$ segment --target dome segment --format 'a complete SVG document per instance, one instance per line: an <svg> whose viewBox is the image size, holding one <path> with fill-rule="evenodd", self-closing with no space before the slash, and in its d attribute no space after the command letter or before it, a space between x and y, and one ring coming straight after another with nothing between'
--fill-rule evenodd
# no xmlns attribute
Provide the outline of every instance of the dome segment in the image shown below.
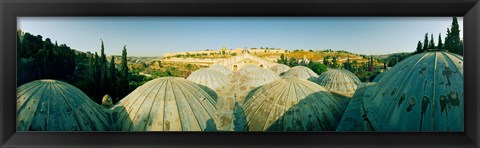
<svg viewBox="0 0 480 148"><path fill-rule="evenodd" d="M247 73L255 71L261 69L265 69L258 66L250 64L248 65L247 65L243 67L238 71L242 73Z"/></svg>
<svg viewBox="0 0 480 148"><path fill-rule="evenodd" d="M200 84L208 87L213 90L215 90L219 89L228 84L229 84L229 78L220 72L216 70L209 68L203 68L205 69L200 69L194 72L187 77L187 80L189 80L198 84Z"/></svg>
<svg viewBox="0 0 480 148"><path fill-rule="evenodd" d="M283 74L283 77L291 78L308 79L316 77L318 77L318 74L317 74L313 71L307 67L303 66L294 66L296 67L291 68Z"/></svg>
<svg viewBox="0 0 480 148"><path fill-rule="evenodd" d="M364 104L367 115L374 129L378 131L463 131L463 80L463 58L457 55L445 52L427 52L414 55L402 61L396 65L378 81L376 85L365 92L364 99Z"/></svg>
<svg viewBox="0 0 480 148"><path fill-rule="evenodd" d="M215 130L215 125L213 119L216 113L216 101L206 92L196 84L183 78L171 77L162 77L150 81L139 87L119 102L117 106L119 123L118 127L123 131L204 131Z"/></svg>
<svg viewBox="0 0 480 148"><path fill-rule="evenodd" d="M320 85L325 87L327 89L332 92L335 92L343 94L353 94L361 82L358 77L357 77L352 73L349 71L341 69L329 69L328 71L323 73L317 78L313 80L315 82Z"/></svg>
<svg viewBox="0 0 480 148"><path fill-rule="evenodd" d="M254 131L322 131L335 130L335 129L339 122L343 113L339 103L336 100L326 89L319 85L309 81L295 78L288 78L275 81L261 87L250 94L244 104L244 110L249 130Z"/></svg>
<svg viewBox="0 0 480 148"><path fill-rule="evenodd" d="M210 66L210 68L216 70L220 72L226 76L230 75L232 72L232 71L225 66L217 64L213 64L215 65Z"/></svg>
<svg viewBox="0 0 480 148"><path fill-rule="evenodd" d="M291 68L286 65L282 64L278 64L273 66L269 69L271 70L279 75L289 70Z"/></svg>
<svg viewBox="0 0 480 148"><path fill-rule="evenodd" d="M282 78L273 72L267 69L261 68L259 68L255 70L248 70L249 72L242 73L240 77L241 84L247 87L253 87L252 89L256 87L261 86L276 80L280 79Z"/></svg>
<svg viewBox="0 0 480 148"><path fill-rule="evenodd" d="M37 80L24 84L17 88L17 130L20 131L106 131L110 130L111 120L107 116L106 110L101 106L93 101L79 89L65 82L54 80Z"/></svg>

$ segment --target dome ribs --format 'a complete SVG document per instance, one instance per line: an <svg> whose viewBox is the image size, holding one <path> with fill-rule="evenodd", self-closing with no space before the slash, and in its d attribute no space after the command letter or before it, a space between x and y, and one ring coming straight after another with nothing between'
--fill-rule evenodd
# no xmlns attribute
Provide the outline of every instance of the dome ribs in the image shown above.
<svg viewBox="0 0 480 148"><path fill-rule="evenodd" d="M22 131L75 131L79 130L88 131L99 131L110 130L107 123L106 110L101 110L97 104L92 103L90 99L82 92L77 88L67 83L54 80L37 80L25 84L19 87L20 93L17 94L17 98L24 99L24 102L17 102L19 107L17 113L17 130ZM28 88L27 92L21 93L26 88Z"/></svg>
<svg viewBox="0 0 480 148"><path fill-rule="evenodd" d="M144 113L140 111L143 110L149 107L139 107L142 106L148 99L149 101L149 97L154 90L157 89L157 90L161 88L158 88L159 83L153 83L155 84L150 84L150 89L147 89L144 91L148 93L145 93L147 94L141 93L145 95L144 97L140 97L139 96L140 100L137 99L136 101L132 103L132 111L130 112L128 112L132 114L132 116L129 115L131 122L131 123L132 124L128 125L128 129L135 131L139 131L142 124L142 119L141 119L144 114L138 114L139 112L142 113ZM136 109L133 109L133 107L136 107Z"/></svg>
<svg viewBox="0 0 480 148"><path fill-rule="evenodd" d="M155 97L159 95L159 93L163 87L167 87L166 86L167 81L163 81L155 85L155 86L151 89L156 90L155 95L151 96L149 96L153 93L151 91L146 98L145 98L143 102L145 103L148 100L152 100L145 104L151 104L149 108L148 106L148 111L146 115L142 115L142 117L145 116L147 117L142 120L147 120L142 122L136 127L139 127L142 131L151 128L149 127L152 123L153 125L151 118L152 110L154 107L155 103L159 98L160 97ZM151 99L152 98L154 99ZM142 105L143 107L143 104Z"/></svg>
<svg viewBox="0 0 480 148"><path fill-rule="evenodd" d="M201 100L195 99L191 97L188 97L183 93L182 93L184 96L184 98L190 109L192 113L193 113L193 109L205 111L206 115L198 116L195 115L196 113L192 114L194 117L197 124L199 130L203 130L206 129L206 124L207 123L203 124L199 122L200 120L205 121L209 120L207 119L198 119L205 116L208 116L213 119L214 115L211 115L205 107L204 104L201 103ZM203 94L201 92L193 92L191 91L193 86L191 86L188 84L185 85L188 87L192 87L186 89L188 93L192 96L196 93L202 94L202 96L205 98L207 94ZM201 108L197 108L198 105L202 106ZM178 85L177 85L175 86L179 88L177 89L182 89L178 87L180 86ZM191 105L192 103L196 103L196 105ZM181 122L184 123L190 123L188 122ZM189 98L190 101L187 100L187 98ZM212 106L210 107L214 108L216 107ZM206 100L209 101L211 100ZM180 81L179 83L181 83ZM190 99L191 98L191 101Z"/></svg>
<svg viewBox="0 0 480 148"><path fill-rule="evenodd" d="M271 97L274 93L271 93L282 89L282 87L280 87L276 89L271 91L270 93L267 93L268 96L261 100L259 100L255 102L251 102L250 104L255 103L255 104L260 102L260 104L254 108L252 108L250 109L255 110L249 114L246 114L247 120L247 124L248 126L251 122L252 124L258 122L258 123L254 125L262 126L262 128L258 127L249 127L249 129L255 131L262 130L265 125L260 123L264 121L260 121L254 120L257 115L258 115L257 112L259 112L262 108L267 99ZM245 108L245 110L249 109L251 108ZM256 96L259 97L261 96ZM250 102L245 102L248 103Z"/></svg>
<svg viewBox="0 0 480 148"><path fill-rule="evenodd" d="M463 96L457 95L463 92L463 60L456 55L440 51L433 52L427 52L414 55L402 61L387 71L374 87L368 88L363 98L365 111L369 121L375 131L463 131ZM394 77L395 79L389 78Z"/></svg>

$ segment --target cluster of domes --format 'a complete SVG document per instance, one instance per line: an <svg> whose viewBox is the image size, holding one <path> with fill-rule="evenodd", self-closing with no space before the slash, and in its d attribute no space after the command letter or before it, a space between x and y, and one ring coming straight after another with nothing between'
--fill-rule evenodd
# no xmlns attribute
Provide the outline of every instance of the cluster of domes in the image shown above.
<svg viewBox="0 0 480 148"><path fill-rule="evenodd" d="M24 84L17 89L17 130L67 131L71 130L94 131L202 131L225 130L274 131L350 131L354 130L395 131L463 131L463 105L464 101L463 82L463 57L445 52L426 52L414 55L402 61L387 71L382 73L371 83L363 83L351 72L340 69L330 69L319 76L309 68L302 66L290 67L280 64L268 68L263 68L256 65L245 65L238 71L233 72L221 65L216 65L193 72L188 78L164 77L152 80L137 88L109 110L95 103L77 88L64 82L53 80L39 80ZM353 95L347 107L336 95L345 93ZM111 101L107 95L103 100L105 106L111 107ZM217 105L217 97L221 99Z"/></svg>
<svg viewBox="0 0 480 148"><path fill-rule="evenodd" d="M354 74L347 70L341 69L328 69L327 71L321 74L318 78L312 80L322 86L323 86L330 91L339 93L344 94L353 94L356 90L358 86L361 82L359 78L354 75Z"/></svg>
<svg viewBox="0 0 480 148"><path fill-rule="evenodd" d="M282 75L283 77L290 78L308 79L314 78L319 76L317 74L313 71L307 67L303 66L296 66L291 68Z"/></svg>
<svg viewBox="0 0 480 148"><path fill-rule="evenodd" d="M295 78L288 78L284 79L280 79L261 87L253 92L249 96L244 104L244 110L247 121L247 126L250 131L323 131L334 130L338 123L343 113L343 112L339 104L327 90L319 85L309 81Z"/></svg>
<svg viewBox="0 0 480 148"><path fill-rule="evenodd" d="M102 131L110 130L110 126L112 122L101 106L94 102L85 94L77 88L65 82L54 80L38 80L24 84L17 88L17 125L16 127L18 131Z"/></svg>

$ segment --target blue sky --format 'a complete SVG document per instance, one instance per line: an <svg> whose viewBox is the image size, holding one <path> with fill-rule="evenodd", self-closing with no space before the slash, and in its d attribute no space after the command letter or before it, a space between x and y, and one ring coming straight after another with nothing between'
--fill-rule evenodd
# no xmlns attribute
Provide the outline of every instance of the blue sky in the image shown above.
<svg viewBox="0 0 480 148"><path fill-rule="evenodd" d="M400 52L409 52L414 51L419 40L423 41L425 33L433 33L435 44L438 40L438 34L442 33L442 41L444 41L447 29L451 25L452 17L19 17L17 28L30 33L52 39L60 44L66 44L74 49L82 51L100 52L100 39L103 39L107 55L120 55L122 48L126 44L129 56L160 56L167 52L188 51L196 51L208 49L234 48L271 47L289 49L307 49L322 50L326 49L345 50L361 54L382 54ZM463 35L463 20L460 16L458 20Z"/></svg>

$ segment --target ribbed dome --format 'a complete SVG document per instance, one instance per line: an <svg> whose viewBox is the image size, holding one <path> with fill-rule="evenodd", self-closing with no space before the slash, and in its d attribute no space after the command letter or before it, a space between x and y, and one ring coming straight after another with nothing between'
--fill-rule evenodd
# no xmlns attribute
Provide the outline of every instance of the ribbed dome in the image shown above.
<svg viewBox="0 0 480 148"><path fill-rule="evenodd" d="M463 57L453 54L445 52L427 52L414 55L402 61L390 69L376 85L365 92L364 99L365 109L368 117L374 129L378 131L463 131L463 111L464 107L463 84L464 80L463 73Z"/></svg>
<svg viewBox="0 0 480 148"><path fill-rule="evenodd" d="M17 88L17 130L20 131L103 131L110 130L109 125L111 124L111 120L107 118L105 110L99 105L94 102L79 89L67 83L55 80L37 80L24 84Z"/></svg>
<svg viewBox="0 0 480 148"><path fill-rule="evenodd" d="M250 64L248 65L247 65L243 67L238 71L242 73L247 73L261 69L265 69L258 66Z"/></svg>
<svg viewBox="0 0 480 148"><path fill-rule="evenodd" d="M292 68L291 68L282 75L283 77L290 78L308 79L316 77L318 77L318 74L317 74L307 67L303 66L296 66Z"/></svg>
<svg viewBox="0 0 480 148"><path fill-rule="evenodd" d="M342 116L343 112L340 107L340 105L326 89L319 85L309 81L295 78L287 78L278 80L263 86L251 93L244 104L244 110L249 130L254 131L320 131L335 130Z"/></svg>
<svg viewBox="0 0 480 148"><path fill-rule="evenodd" d="M330 91L334 92L352 94L354 93L358 86L361 82L358 77L357 77L352 73L349 71L341 69L329 69L329 70L323 73L317 78L313 80L313 81L322 86L323 86Z"/></svg>
<svg viewBox="0 0 480 148"><path fill-rule="evenodd" d="M210 68L216 70L220 72L226 76L230 75L232 72L232 71L225 66L217 64L213 64L215 65L210 66Z"/></svg>
<svg viewBox="0 0 480 148"><path fill-rule="evenodd" d="M229 84L229 78L220 72L216 70L209 68L203 68L205 69L200 69L192 73L187 79L198 84L204 85L208 87L213 90L216 90L228 84Z"/></svg>
<svg viewBox="0 0 480 148"><path fill-rule="evenodd" d="M119 102L119 103L115 108L120 111L118 119L120 123L119 127L123 131L198 131L213 130L216 128L213 119L216 113L216 101L206 92L196 84L183 78L169 77L165 77L152 80L139 87Z"/></svg>
<svg viewBox="0 0 480 148"><path fill-rule="evenodd" d="M259 68L254 70L247 70L242 72L245 72L241 74L240 80L245 86L252 87L257 87L271 82L282 78L273 72L267 69L261 68Z"/></svg>
<svg viewBox="0 0 480 148"><path fill-rule="evenodd" d="M282 64L278 64L273 66L269 69L271 70L279 75L289 70L291 68L286 65Z"/></svg>

